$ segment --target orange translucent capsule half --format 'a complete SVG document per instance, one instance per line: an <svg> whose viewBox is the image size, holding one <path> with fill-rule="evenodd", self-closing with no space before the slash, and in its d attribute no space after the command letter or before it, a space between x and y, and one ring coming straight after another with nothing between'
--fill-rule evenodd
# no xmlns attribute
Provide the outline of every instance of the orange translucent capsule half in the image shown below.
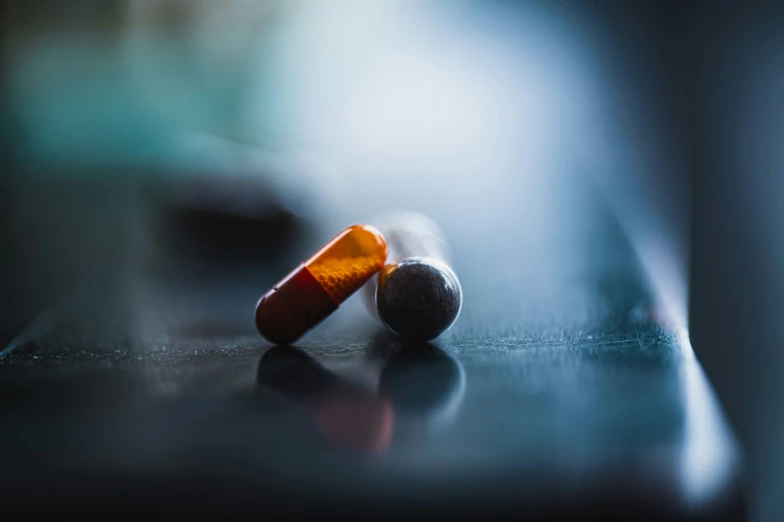
<svg viewBox="0 0 784 522"><path fill-rule="evenodd" d="M343 301L360 288L383 267L387 256L387 243L379 231L369 225L354 225L343 230L306 261L301 264L261 297L256 306L255 318L257 327L262 336L275 344L288 344L295 341L333 312Z"/></svg>

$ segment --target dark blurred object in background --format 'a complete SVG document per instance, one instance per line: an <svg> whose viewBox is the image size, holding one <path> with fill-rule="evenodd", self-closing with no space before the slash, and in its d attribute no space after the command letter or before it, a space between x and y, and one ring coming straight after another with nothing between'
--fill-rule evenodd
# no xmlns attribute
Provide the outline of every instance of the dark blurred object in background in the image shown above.
<svg viewBox="0 0 784 522"><path fill-rule="evenodd" d="M690 332L692 343L736 427L747 454L751 520L772 521L784 518L784 295L784 2L757 1L753 2L708 2L693 23L696 53L694 83L695 100L693 218L690 307Z"/></svg>
<svg viewBox="0 0 784 522"><path fill-rule="evenodd" d="M228 201L223 204L214 204L213 195L227 192L222 196L231 202L233 194L222 186L214 187L210 181L197 184L195 196L183 201L179 198L168 200L161 204L160 226L155 229L161 234L160 241L171 249L171 254L180 257L182 262L209 262L247 264L251 261L267 264L275 260L286 247L287 242L296 237L297 218L286 208L269 201L264 191L257 193L252 186L248 192L257 202L258 208L249 212L238 211ZM175 187L175 193L183 188Z"/></svg>

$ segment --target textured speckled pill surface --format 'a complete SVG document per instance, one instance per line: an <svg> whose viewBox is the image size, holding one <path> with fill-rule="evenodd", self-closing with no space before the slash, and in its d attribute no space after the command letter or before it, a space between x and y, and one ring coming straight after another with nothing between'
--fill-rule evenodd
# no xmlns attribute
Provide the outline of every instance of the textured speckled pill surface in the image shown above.
<svg viewBox="0 0 784 522"><path fill-rule="evenodd" d="M398 264L385 266L380 275L376 296L376 303L379 317L390 330L406 339L414 341L427 341L437 337L449 329L457 319L462 306L462 290L458 278L449 266L439 259L427 257L412 257L401 260Z"/></svg>

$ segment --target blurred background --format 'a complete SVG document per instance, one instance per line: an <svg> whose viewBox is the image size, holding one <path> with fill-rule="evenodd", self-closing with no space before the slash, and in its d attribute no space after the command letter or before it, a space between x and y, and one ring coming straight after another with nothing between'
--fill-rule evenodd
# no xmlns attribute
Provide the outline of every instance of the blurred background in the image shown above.
<svg viewBox="0 0 784 522"><path fill-rule="evenodd" d="M542 280L541 268L585 262L553 255L553 238L563 230L590 244L591 238L572 229L596 226L582 219L590 199L606 201L640 252L640 261L656 273L656 287L685 322L689 195L688 130L676 108L687 103L679 89L680 54L666 31L679 22L675 10L653 4L634 7L605 3L587 6L569 2L253 2L134 1L6 4L3 20L7 157L4 195L10 245L6 285L15 304L4 318L4 332L15 332L73 281L103 277L138 293L147 279L166 272L165 281L203 267L230 277L239 264L278 263L284 268L311 251L312 239L402 205L429 214L452 234L472 237L466 253L479 266L515 263L521 240L537 245L524 253L549 263L522 263L518 276Z"/></svg>
<svg viewBox="0 0 784 522"><path fill-rule="evenodd" d="M159 348L189 350L225 338L255 339L251 311L259 295L341 228L397 208L415 209L436 219L452 242L456 272L465 274L466 313L453 341L501 343L522 337L542 342L571 335L598 335L585 325L613 316L606 303L631 259L638 263L670 330L691 342L746 454L747 503L752 520L780 520L784 433L782 328L784 159L784 8L776 2L471 1L233 0L2 1L0 237L0 352L5 357L59 357L71 347L94 354L147 354ZM600 285L572 292L566 284L586 274L599 274ZM338 339L357 339L361 334L340 330ZM537 330L542 317L557 327ZM358 315L359 299L344 306Z"/></svg>

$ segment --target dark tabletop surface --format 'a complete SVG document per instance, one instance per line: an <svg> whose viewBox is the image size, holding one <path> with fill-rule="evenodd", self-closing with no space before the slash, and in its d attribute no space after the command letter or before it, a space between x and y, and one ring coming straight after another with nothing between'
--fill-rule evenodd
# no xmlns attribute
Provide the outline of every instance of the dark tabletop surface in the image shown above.
<svg viewBox="0 0 784 522"><path fill-rule="evenodd" d="M2 502L32 511L142 513L152 510L174 514L238 516L303 515L470 517L487 515L664 519L742 520L738 456L733 439L699 363L650 290L649 278L612 211L590 187L565 176L552 176L547 184L524 188L533 196L524 204L514 199L521 186L477 207L469 204L475 193L424 203L413 198L411 206L425 208L445 227L453 248L453 265L464 287L464 308L454 328L428 345L408 346L381 328L356 295L294 347L273 347L256 334L251 317L255 300L290 267L346 223L368 220L369 208L332 216L300 249L251 271L237 266L163 274L142 271L89 288L52 309L7 346L0 361Z"/></svg>

